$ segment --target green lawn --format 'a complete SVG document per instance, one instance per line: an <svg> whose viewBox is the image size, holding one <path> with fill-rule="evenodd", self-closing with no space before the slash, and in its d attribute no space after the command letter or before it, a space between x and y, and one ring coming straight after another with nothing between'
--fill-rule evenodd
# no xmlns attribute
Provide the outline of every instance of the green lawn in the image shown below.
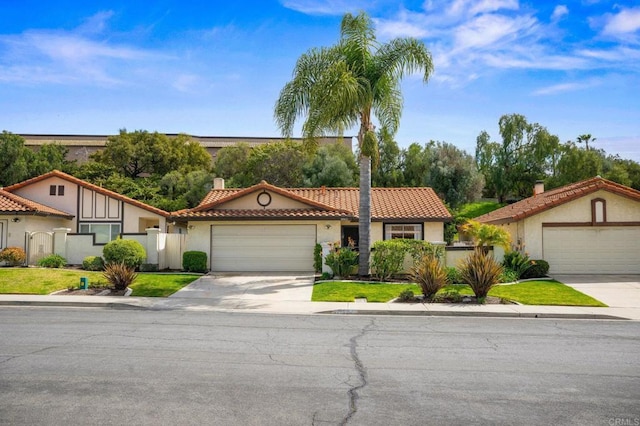
<svg viewBox="0 0 640 426"><path fill-rule="evenodd" d="M397 297L403 291L407 289L411 290L416 294L420 294L420 290L418 286L414 284L377 283L330 281L315 284L313 290L312 297L312 301L322 301L353 302L355 298L365 298L370 302L386 302Z"/></svg>
<svg viewBox="0 0 640 426"><path fill-rule="evenodd" d="M496 286L490 291L489 295L506 299L527 305L591 306L596 307L606 307L606 305L568 286L556 281L532 281L512 285ZM419 287L414 284L366 283L332 281L314 284L312 301L334 301L353 302L355 298L366 298L370 302L387 302L397 297L404 289L410 289L417 295L421 294ZM469 286L465 285L451 285L444 288L441 292L456 292L463 295L474 295Z"/></svg>
<svg viewBox="0 0 640 426"><path fill-rule="evenodd" d="M38 294L43 295L73 287L80 287L80 277L88 277L90 286L109 286L101 272L65 269L31 268L0 268L0 294ZM133 296L165 297L173 293L196 279L200 275L188 274L139 273L137 279L131 286Z"/></svg>

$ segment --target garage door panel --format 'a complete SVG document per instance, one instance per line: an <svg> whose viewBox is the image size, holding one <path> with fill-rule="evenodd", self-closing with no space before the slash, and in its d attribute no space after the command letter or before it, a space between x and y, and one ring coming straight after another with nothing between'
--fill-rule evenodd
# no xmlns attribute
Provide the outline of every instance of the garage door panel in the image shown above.
<svg viewBox="0 0 640 426"><path fill-rule="evenodd" d="M316 225L214 225L211 229L211 270L216 271L261 272L296 271L313 271L313 251L316 240Z"/></svg>
<svg viewBox="0 0 640 426"><path fill-rule="evenodd" d="M565 228L543 228L543 256L550 264L550 272L555 273L640 273L640 227L569 227Z"/></svg>

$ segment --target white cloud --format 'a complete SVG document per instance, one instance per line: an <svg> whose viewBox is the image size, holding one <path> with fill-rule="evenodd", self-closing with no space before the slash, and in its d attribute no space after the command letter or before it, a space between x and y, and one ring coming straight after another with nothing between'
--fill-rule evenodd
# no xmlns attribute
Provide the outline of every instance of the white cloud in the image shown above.
<svg viewBox="0 0 640 426"><path fill-rule="evenodd" d="M569 14L569 10L566 5L557 5L554 9L551 18L553 21L557 21Z"/></svg>
<svg viewBox="0 0 640 426"><path fill-rule="evenodd" d="M455 49L463 49L493 46L498 43L505 41L512 41L522 35L527 33L535 27L536 23L535 19L526 16L514 18L507 17L502 15L486 14L473 19L454 30Z"/></svg>
<svg viewBox="0 0 640 426"><path fill-rule="evenodd" d="M495 12L501 10L519 10L519 1L517 0L455 0L448 9L447 13L451 15L458 16L464 15L469 16L474 16L479 14Z"/></svg>
<svg viewBox="0 0 640 426"><path fill-rule="evenodd" d="M341 15L347 12L351 12L363 10L371 3L363 0L281 0L281 4L285 7L305 14L314 15Z"/></svg>
<svg viewBox="0 0 640 426"><path fill-rule="evenodd" d="M533 95L539 96L544 95L553 95L561 93L576 91L584 89L593 86L593 84L585 83L563 83L549 86L537 90L533 92Z"/></svg>
<svg viewBox="0 0 640 426"><path fill-rule="evenodd" d="M608 35L617 35L633 33L640 29L640 7L623 9L618 13L616 14L607 15L606 22L603 29L603 34Z"/></svg>

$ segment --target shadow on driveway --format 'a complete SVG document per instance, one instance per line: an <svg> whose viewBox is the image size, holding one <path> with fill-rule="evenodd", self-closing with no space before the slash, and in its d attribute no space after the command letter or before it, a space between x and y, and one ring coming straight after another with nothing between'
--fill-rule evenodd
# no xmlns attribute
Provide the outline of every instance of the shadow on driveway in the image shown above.
<svg viewBox="0 0 640 426"><path fill-rule="evenodd" d="M307 273L232 274L217 274L205 275L173 294L169 298L182 298L229 299L286 301L310 301L314 282L314 275Z"/></svg>

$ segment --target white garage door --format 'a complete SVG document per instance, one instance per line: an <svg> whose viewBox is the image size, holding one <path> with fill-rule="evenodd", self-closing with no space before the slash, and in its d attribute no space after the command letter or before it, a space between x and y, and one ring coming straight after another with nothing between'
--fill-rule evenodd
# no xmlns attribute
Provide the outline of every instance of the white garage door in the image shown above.
<svg viewBox="0 0 640 426"><path fill-rule="evenodd" d="M595 273L613 273L640 273L640 227L569 227L565 228L543 228L543 256L550 264L550 273Z"/></svg>
<svg viewBox="0 0 640 426"><path fill-rule="evenodd" d="M211 271L248 272L313 272L313 253L316 240L316 225L213 225L211 229Z"/></svg>

